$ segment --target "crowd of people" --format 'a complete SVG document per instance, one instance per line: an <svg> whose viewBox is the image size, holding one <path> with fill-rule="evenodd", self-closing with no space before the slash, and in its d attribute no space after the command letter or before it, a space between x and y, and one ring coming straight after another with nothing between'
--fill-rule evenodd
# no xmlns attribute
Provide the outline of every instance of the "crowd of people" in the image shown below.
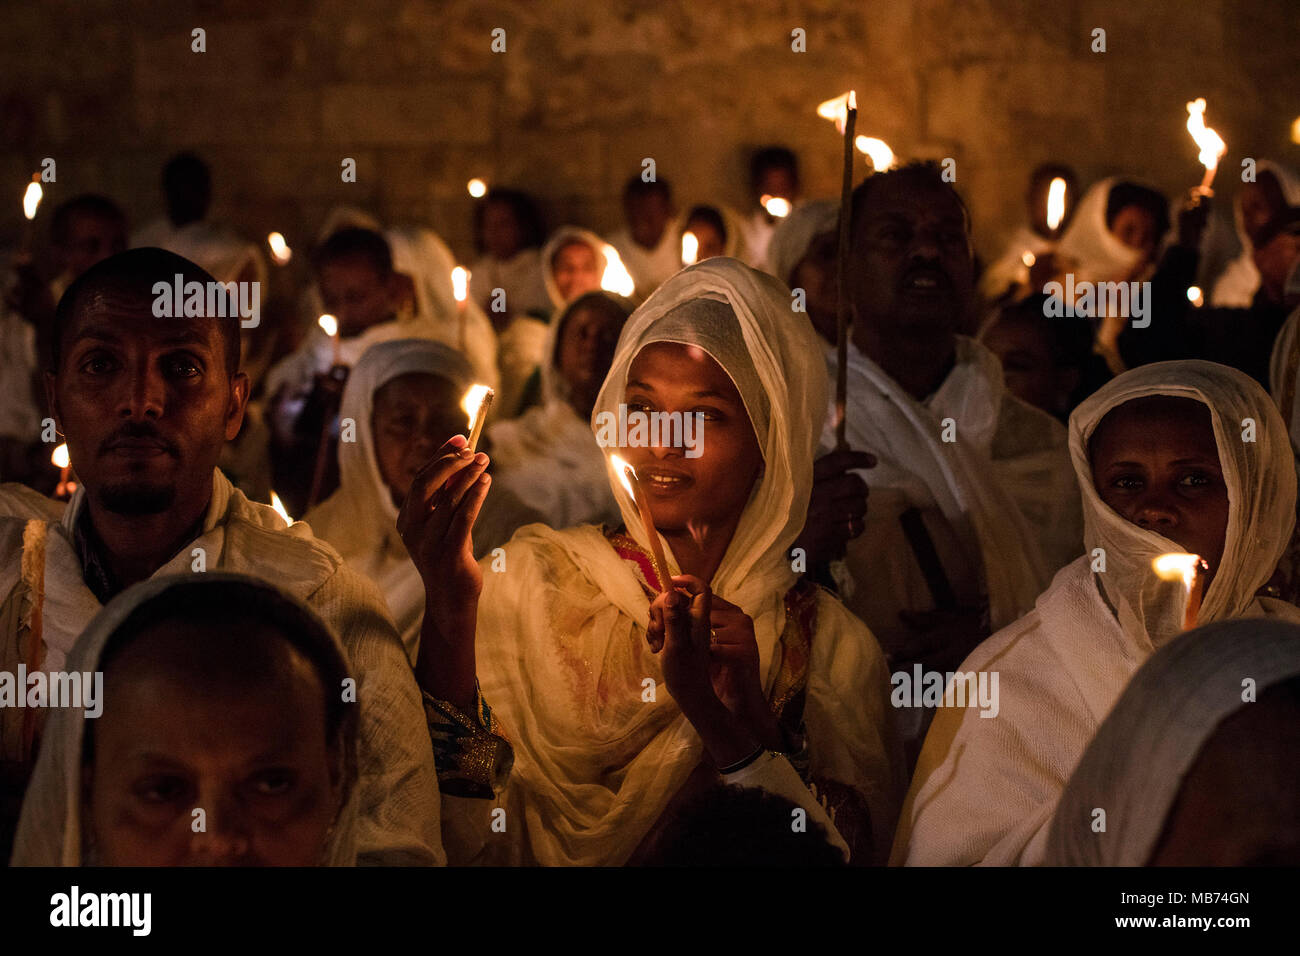
<svg viewBox="0 0 1300 956"><path fill-rule="evenodd" d="M196 282L221 294L269 279L261 247L208 217L213 179L201 158L182 153L163 172L167 216L133 233L113 200L89 193L64 202L51 217L50 256L16 258L0 321L0 673L103 679L102 708L29 705L29 685L0 688L0 852L15 865L699 865L1244 864L1300 861L1300 784L1295 767L1300 689L1300 539L1296 539L1300 293L1300 179L1276 162L1230 192L1236 238L1203 189L1171 200L1145 182L1111 176L1086 188L1060 163L1035 169L1026 192L1027 222L986 265L973 252L968 207L937 165L919 161L872 173L841 203L802 195L796 154L777 146L754 154L751 210L678 203L667 180L632 176L623 194L624 227L606 239L575 223L548 230L539 202L521 190L494 188L476 204L468 292L455 289L453 253L431 227L383 223L362 209L334 209L312 245L310 281L251 322L208 304L161 318L155 286ZM689 448L678 431L611 445L597 425L632 413L701 423ZM848 216L846 360L839 369L838 233ZM476 385L495 394L483 438L471 448L465 395ZM1169 582L1153 566L1163 554L1195 555L1199 571ZM68 468L50 464L53 444L66 444Z"/></svg>

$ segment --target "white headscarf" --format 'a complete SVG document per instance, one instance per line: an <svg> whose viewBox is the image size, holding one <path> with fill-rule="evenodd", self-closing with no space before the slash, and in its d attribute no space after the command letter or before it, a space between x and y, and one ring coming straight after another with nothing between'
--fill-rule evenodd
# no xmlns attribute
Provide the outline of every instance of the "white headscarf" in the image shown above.
<svg viewBox="0 0 1300 956"><path fill-rule="evenodd" d="M602 274L606 264L604 249L607 243L592 231L577 226L568 225L558 228L543 247L541 253L541 266L545 288L554 308L560 310L569 303L561 293L554 279L553 258L562 246L575 242L583 242L591 248L595 256L598 274Z"/></svg>
<svg viewBox="0 0 1300 956"><path fill-rule="evenodd" d="M795 206L788 216L778 223L767 246L766 259L769 271L784 283L792 283L792 273L803 259L815 238L838 227L839 203L831 200L815 200Z"/></svg>
<svg viewBox="0 0 1300 956"><path fill-rule="evenodd" d="M15 866L83 866L83 763L85 716L78 708L54 708L45 724L40 751L23 803L11 864ZM220 587L235 584L272 593L275 600L293 606L295 614L315 618L315 613L303 603L262 580L238 573L209 571L199 575L171 575L147 579L122 592L105 606L87 626L69 655L65 667L70 672L102 672L101 657L116 632L136 610L178 584ZM344 756L344 802L329 838L323 862L337 867L356 864L357 769L355 729L346 744L353 750ZM317 652L338 658L338 669L346 673L352 671L345 651L322 621L318 634L305 631L295 637L295 644L325 636L330 643L316 648Z"/></svg>
<svg viewBox="0 0 1300 956"><path fill-rule="evenodd" d="M1132 181L1118 177L1110 177L1094 184L1086 191L1068 225L1057 248L1057 255L1074 260L1072 269L1076 285L1082 281L1121 281L1129 275L1141 257L1141 252L1125 245L1109 228L1106 221L1107 206L1112 188L1118 183Z"/></svg>
<svg viewBox="0 0 1300 956"><path fill-rule="evenodd" d="M1221 622L1186 633L1151 657L1136 673L1084 753L1059 801L1048 839L1046 864L1077 866L1143 866L1148 864L1186 777L1202 749L1223 721L1244 707L1242 679L1251 677L1258 693L1300 674L1300 626L1284 621L1238 620ZM1106 810L1106 827L1102 832L1093 831L1094 807Z"/></svg>
<svg viewBox="0 0 1300 956"><path fill-rule="evenodd" d="M1148 364L1118 376L1076 408L1070 419L1070 449L1084 505L1086 550L1090 555L1097 547L1105 550L1106 572L1095 576L1126 634L1140 646L1158 647L1180 631L1186 597L1181 584L1164 582L1152 572L1152 560L1161 554L1185 550L1168 538L1127 521L1102 501L1094 486L1087 444L1105 414L1127 401L1155 395L1191 398L1209 407L1229 502L1229 516L1222 559L1203 601L1198 617L1202 624L1242 615L1272 574L1289 541L1295 521L1296 478L1286 426L1270 398L1254 380L1233 368L1197 360ZM1247 418L1254 421L1254 441L1242 440Z"/></svg>
<svg viewBox="0 0 1300 956"><path fill-rule="evenodd" d="M506 548L509 574L487 574L479 611L478 662L483 695L503 720L517 756L505 798L527 822L527 859L547 864L625 861L699 762L703 748L698 735L665 691L648 703L642 696L642 678L661 675L659 660L644 647L650 602L636 575L597 528L581 527L560 532L538 526L522 529ZM754 420L765 464L711 586L715 593L741 607L753 620L765 689L771 686L773 651L786 622L784 597L797 578L785 554L804 524L812 483L812 463L826 408L826 374L811 325L791 320L784 285L732 259L713 258L680 272L662 285L628 320L592 417L624 402L628 371L636 355L653 341L686 342L708 350L736 383L747 409L764 409L767 421ZM846 705L809 705L810 720L829 712L831 723L864 749L882 730L868 714L874 704L856 690ZM861 625L836 606L825 615L824 652L857 654L855 641L870 641ZM691 330L670 314L700 298L727 305L735 313L715 328ZM610 467L609 478L631 537L647 546L637 510ZM869 756L833 771L837 779L855 782ZM833 695L829 677L813 676L808 693ZM863 675L836 672L834 680L852 682ZM669 572L680 570L668 547ZM872 815L891 816L881 804Z"/></svg>
<svg viewBox="0 0 1300 956"><path fill-rule="evenodd" d="M423 615L423 586L396 531L398 512L381 474L375 454L372 424L374 394L391 380L409 373L432 374L451 381L457 393L464 393L473 382L471 367L461 354L443 343L420 339L397 339L372 346L351 370L341 401L340 420L351 419L355 424L355 441L338 442L339 488L304 518L316 535L330 543L353 569L375 582L387 600L399 633L407 644Z"/></svg>

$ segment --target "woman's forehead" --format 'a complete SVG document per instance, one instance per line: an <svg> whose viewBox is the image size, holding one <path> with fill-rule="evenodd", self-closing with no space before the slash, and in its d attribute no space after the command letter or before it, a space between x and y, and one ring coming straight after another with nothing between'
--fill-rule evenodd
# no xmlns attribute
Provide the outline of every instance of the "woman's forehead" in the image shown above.
<svg viewBox="0 0 1300 956"><path fill-rule="evenodd" d="M1130 400L1115 406L1104 415L1092 433L1089 443L1090 450L1095 453L1105 444L1141 445L1150 446L1175 439L1181 443L1218 451L1210 408L1198 399L1180 396L1155 395Z"/></svg>
<svg viewBox="0 0 1300 956"><path fill-rule="evenodd" d="M736 400L741 398L730 376L706 350L697 345L673 342L652 342L642 348L631 363L627 382L676 387L696 387L700 390L710 390Z"/></svg>

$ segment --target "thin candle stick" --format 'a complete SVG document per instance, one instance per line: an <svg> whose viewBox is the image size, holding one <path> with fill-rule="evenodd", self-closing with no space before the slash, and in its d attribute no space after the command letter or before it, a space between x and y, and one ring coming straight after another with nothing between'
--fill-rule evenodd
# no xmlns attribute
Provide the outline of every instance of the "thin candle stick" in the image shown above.
<svg viewBox="0 0 1300 956"><path fill-rule="evenodd" d="M850 233L850 214L852 194L854 130L856 121L856 101L854 93L850 92L846 105L843 145L843 167L837 263L837 351L835 419L836 451L847 451L846 424L847 375L847 357L849 310L847 295L847 279Z"/></svg>
<svg viewBox="0 0 1300 956"><path fill-rule="evenodd" d="M667 562L659 536L653 520L648 501L633 468L629 465L624 465L624 476L630 488L649 542L656 573L659 583L659 592L663 593L672 585L667 570Z"/></svg>

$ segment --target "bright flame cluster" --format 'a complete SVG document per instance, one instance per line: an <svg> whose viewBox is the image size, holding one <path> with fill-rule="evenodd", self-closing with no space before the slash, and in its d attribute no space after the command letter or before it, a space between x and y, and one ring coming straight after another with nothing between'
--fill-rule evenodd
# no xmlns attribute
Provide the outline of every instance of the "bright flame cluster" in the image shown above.
<svg viewBox="0 0 1300 956"><path fill-rule="evenodd" d="M698 256L698 239L693 232L687 231L682 234L681 247L681 260L684 267L696 263Z"/></svg>
<svg viewBox="0 0 1300 956"><path fill-rule="evenodd" d="M843 135L847 121L847 114L850 109L856 110L856 94L853 89L843 94L819 104L817 108L817 116L834 122L838 131Z"/></svg>
<svg viewBox="0 0 1300 956"><path fill-rule="evenodd" d="M23 210L25 218L29 221L34 219L39 205L43 196L43 192L39 183L34 180L27 185L23 198Z"/></svg>
<svg viewBox="0 0 1300 956"><path fill-rule="evenodd" d="M486 195L488 188L486 183L483 179L475 177L468 181L467 186L467 190L470 196L474 198L481 198Z"/></svg>
<svg viewBox="0 0 1300 956"><path fill-rule="evenodd" d="M1161 555L1153 559L1152 566L1154 571L1160 579L1168 581L1181 580L1190 591L1199 569L1203 562L1200 556L1195 554L1174 552Z"/></svg>
<svg viewBox="0 0 1300 956"><path fill-rule="evenodd" d="M875 171L879 172L887 169L894 165L895 155L891 148L882 139L858 135L855 139L855 145L858 150L868 156Z"/></svg>
<svg viewBox="0 0 1300 956"><path fill-rule="evenodd" d="M765 210L768 214L778 218L784 218L791 212L792 206L788 199L776 196L763 195L760 201Z"/></svg>
<svg viewBox="0 0 1300 956"><path fill-rule="evenodd" d="M462 303L466 301L470 276L470 272L461 266L456 266L451 273L451 277L454 297L458 303Z"/></svg>
<svg viewBox="0 0 1300 956"><path fill-rule="evenodd" d="M603 249L606 265L602 275L600 286L602 290L626 297L632 296L635 290L635 283L622 261L616 249L611 245L607 243Z"/></svg>
<svg viewBox="0 0 1300 956"><path fill-rule="evenodd" d="M468 389L462 400L461 406L467 415L468 425L472 427L475 418L478 414L484 399L491 389L487 385L475 384Z"/></svg>
<svg viewBox="0 0 1300 956"><path fill-rule="evenodd" d="M1065 210L1067 184L1065 178L1055 177L1050 181L1047 202L1047 209L1046 222L1049 229L1054 230L1059 227L1064 218Z"/></svg>
<svg viewBox="0 0 1300 956"><path fill-rule="evenodd" d="M322 314L318 320L318 325L328 336L333 337L338 334L338 325L337 320L333 315L327 314Z"/></svg>
<svg viewBox="0 0 1300 956"><path fill-rule="evenodd" d="M1205 98L1199 98L1185 105L1188 112L1187 128L1199 149L1198 159L1207 170L1213 170L1217 168L1219 160L1226 151L1226 144L1214 129L1205 126L1204 115L1207 104Z"/></svg>
<svg viewBox="0 0 1300 956"><path fill-rule="evenodd" d="M615 471L617 477L629 496L635 500L636 496L628 476L629 470L633 478L637 477L634 468L627 462L617 454L611 454L610 459Z"/></svg>
<svg viewBox="0 0 1300 956"><path fill-rule="evenodd" d="M274 261L279 265L285 265L291 260L292 252L283 235L278 232L273 232L268 235L267 240Z"/></svg>

